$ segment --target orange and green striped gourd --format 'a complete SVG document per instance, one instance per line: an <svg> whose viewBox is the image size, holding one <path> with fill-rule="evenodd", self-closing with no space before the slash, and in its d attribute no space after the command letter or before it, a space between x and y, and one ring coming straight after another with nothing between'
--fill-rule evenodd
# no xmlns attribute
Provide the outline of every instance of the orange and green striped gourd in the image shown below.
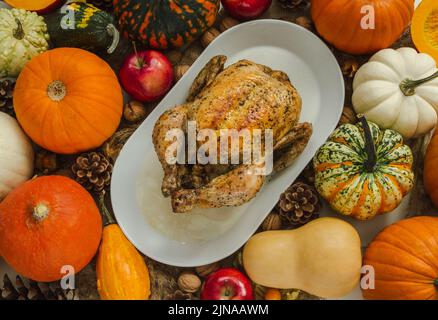
<svg viewBox="0 0 438 320"><path fill-rule="evenodd" d="M209 28L214 24L219 10L220 4L220 0L114 0L114 12L119 21L119 25L124 36L151 48L157 49L180 48L190 43L198 38Z"/></svg>
<svg viewBox="0 0 438 320"><path fill-rule="evenodd" d="M333 209L344 215L351 216L360 220L368 220L377 215L387 213L395 209L413 186L414 176L412 169L413 157L410 147L403 143L403 138L398 132L389 129L381 130L376 124L367 121L361 115L359 124L346 124L341 126L330 136L328 140L319 150L313 160L315 171L315 186L317 190L329 203Z"/></svg>

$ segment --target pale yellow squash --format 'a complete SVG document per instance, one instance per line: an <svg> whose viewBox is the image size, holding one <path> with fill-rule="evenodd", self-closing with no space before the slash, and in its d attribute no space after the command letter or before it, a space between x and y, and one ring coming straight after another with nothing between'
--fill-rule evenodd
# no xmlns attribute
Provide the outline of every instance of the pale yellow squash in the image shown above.
<svg viewBox="0 0 438 320"><path fill-rule="evenodd" d="M319 218L295 230L268 231L256 234L246 244L243 251L243 264L248 275L254 282L267 287L283 289L295 288L323 298L335 298L345 296L359 283L362 258L361 257L361 242L357 231L349 224L342 220L334 218Z"/></svg>

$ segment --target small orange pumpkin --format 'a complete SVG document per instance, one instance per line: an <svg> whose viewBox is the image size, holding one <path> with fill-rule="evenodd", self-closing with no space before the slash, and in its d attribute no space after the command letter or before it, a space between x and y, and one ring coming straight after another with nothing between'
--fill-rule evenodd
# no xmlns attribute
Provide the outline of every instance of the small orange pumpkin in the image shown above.
<svg viewBox="0 0 438 320"><path fill-rule="evenodd" d="M68 154L77 153L98 147L114 133L121 120L123 105L123 96L117 77L107 63L95 55L87 51L74 48L58 48L39 55L26 64L18 78L14 92L14 106L18 121L29 137L40 146L57 153Z"/></svg>
<svg viewBox="0 0 438 320"><path fill-rule="evenodd" d="M364 257L364 264L374 267L375 288L363 289L363 295L365 299L389 300L403 299L422 300L438 300L438 217L421 216L402 220L386 228L378 234L366 250Z"/></svg>
<svg viewBox="0 0 438 320"><path fill-rule="evenodd" d="M423 179L426 193L429 195L434 205L438 208L438 155L438 130L435 130L434 134L427 148L426 155L424 161Z"/></svg>
<svg viewBox="0 0 438 320"><path fill-rule="evenodd" d="M416 10L414 14L411 26L411 34L413 42L419 51L431 55L435 59L438 65L438 0L422 0L419 6Z"/></svg>
<svg viewBox="0 0 438 320"><path fill-rule="evenodd" d="M97 207L91 195L81 186L70 178L59 176L44 176L26 182L15 189L0 204L0 255L20 274L35 281L49 282L61 279L64 275L63 266L72 266L76 274L89 263L97 251L101 237L102 229L102 221Z"/></svg>
<svg viewBox="0 0 438 320"><path fill-rule="evenodd" d="M102 240L97 258L97 264L96 268L97 278L97 286L99 294L102 300L145 300L149 298L150 292L150 279L148 269L144 259L133 245L129 241L105 206L102 195L100 200L101 210L106 220L106 226L104 227Z"/></svg>
<svg viewBox="0 0 438 320"><path fill-rule="evenodd" d="M323 38L340 50L353 54L365 54L372 53L384 48L391 46L401 35L410 22L414 11L414 0L312 0L311 5L311 13L316 29ZM368 17L374 17L374 26L368 19Z"/></svg>

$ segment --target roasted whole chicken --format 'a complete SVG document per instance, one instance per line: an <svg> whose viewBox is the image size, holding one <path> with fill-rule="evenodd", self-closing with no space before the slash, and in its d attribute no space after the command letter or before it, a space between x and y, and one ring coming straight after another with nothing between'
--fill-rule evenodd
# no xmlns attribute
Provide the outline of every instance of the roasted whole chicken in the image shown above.
<svg viewBox="0 0 438 320"><path fill-rule="evenodd" d="M202 164L170 163L167 159L169 147L175 142L165 138L168 132L173 129L181 129L186 135L188 123L195 122L197 131L204 129L210 129L218 132L222 129L247 129L252 132L256 129L265 130L270 128L272 133L273 161L272 172L275 173L289 166L305 148L312 133L311 123L299 123L302 102L300 96L284 72L273 70L265 66L246 60L242 60L224 69L226 56L216 56L203 68L190 89L186 103L175 107L165 112L156 122L153 132L153 141L157 155L164 170L164 178L162 184L162 192L165 197L171 197L173 211L177 213L190 212L194 207L209 208L242 205L255 197L266 179L266 175L254 173L255 169L265 165L263 160L256 163L223 164L218 158L217 163ZM197 148L206 142L198 140ZM216 146L220 146L220 141L214 141ZM261 144L268 143L263 138Z"/></svg>

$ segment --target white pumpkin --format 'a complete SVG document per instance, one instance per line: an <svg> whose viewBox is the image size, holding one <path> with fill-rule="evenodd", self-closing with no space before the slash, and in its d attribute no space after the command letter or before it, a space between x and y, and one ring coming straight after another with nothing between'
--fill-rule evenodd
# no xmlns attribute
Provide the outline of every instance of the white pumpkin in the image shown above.
<svg viewBox="0 0 438 320"><path fill-rule="evenodd" d="M0 8L0 77L17 77L19 73L27 62L33 57L47 50L49 46L48 43L49 36L47 30L47 26L42 16L38 16L35 12L31 12L21 9L12 9Z"/></svg>
<svg viewBox="0 0 438 320"><path fill-rule="evenodd" d="M20 127L17 121L6 113L0 112L0 201L13 189L23 182L31 178L33 174L34 152L29 140Z"/></svg>
<svg viewBox="0 0 438 320"><path fill-rule="evenodd" d="M413 48L401 48L396 50L392 49L384 49L378 52L356 72L353 84L353 95L352 100L355 111L364 114L368 120L377 124L383 129L392 129L400 133L406 139L423 135L433 129L437 123L438 99L438 71L435 60L427 54L419 53Z"/></svg>

